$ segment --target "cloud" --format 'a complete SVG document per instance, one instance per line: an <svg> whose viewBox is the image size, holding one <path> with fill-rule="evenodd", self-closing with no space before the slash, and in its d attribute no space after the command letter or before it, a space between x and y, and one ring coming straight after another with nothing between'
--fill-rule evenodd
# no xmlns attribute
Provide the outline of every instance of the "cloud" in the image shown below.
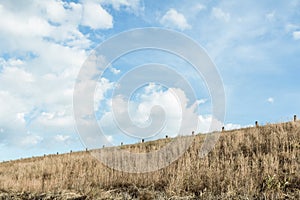
<svg viewBox="0 0 300 200"><path fill-rule="evenodd" d="M113 67L111 67L109 68L112 73L116 75L120 73L122 71Z"/></svg>
<svg viewBox="0 0 300 200"><path fill-rule="evenodd" d="M9 66L19 66L25 63L21 60L19 59L9 59L7 62ZM5 65L4 63L3 65Z"/></svg>
<svg viewBox="0 0 300 200"><path fill-rule="evenodd" d="M113 143L113 136L111 135L106 135L107 140L111 143Z"/></svg>
<svg viewBox="0 0 300 200"><path fill-rule="evenodd" d="M67 12L64 7L65 4L61 1L49 1L44 3L48 6L44 6L46 7L46 14L49 20L53 21L51 22L63 23L64 21L67 17ZM76 4L71 4L74 5Z"/></svg>
<svg viewBox="0 0 300 200"><path fill-rule="evenodd" d="M198 3L193 7L194 12L195 11L201 11L206 9L206 6L202 4Z"/></svg>
<svg viewBox="0 0 300 200"><path fill-rule="evenodd" d="M81 22L83 7L81 3L68 2L64 1L48 0L50 1L30 1L25 4L20 4L12 1L0 3L0 45L0 78L0 124L5 133L1 135L1 140L7 145L12 145L29 146L26 144L35 143L41 138L44 138L58 132L67 133L74 133L74 126L72 108L72 104L74 81L81 65L89 52L86 48L90 48L91 42L88 35L84 35L78 28ZM25 135L28 131L33 134ZM23 9L16 9L19 5Z"/></svg>
<svg viewBox="0 0 300 200"><path fill-rule="evenodd" d="M184 15L178 12L174 9L173 8L169 10L168 10L162 18L161 17L160 23L165 26L168 27L173 28L177 28L181 30L190 29L191 27L188 23Z"/></svg>
<svg viewBox="0 0 300 200"><path fill-rule="evenodd" d="M228 123L224 125L225 130L231 130L240 129L243 128L251 127L255 126L251 124L246 125L234 124L232 123Z"/></svg>
<svg viewBox="0 0 300 200"><path fill-rule="evenodd" d="M300 40L300 31L295 31L294 30L293 35L294 40Z"/></svg>
<svg viewBox="0 0 300 200"><path fill-rule="evenodd" d="M171 137L175 136L178 134L180 126L182 119L182 112L191 112L190 108L186 107L182 108L179 101L180 98L183 103L186 106L187 99L185 99L184 93L178 89L169 89L163 92L160 87L156 85L149 84L139 96L139 98L134 100L130 100L128 109L126 106L127 105L126 100L119 96L114 99L112 104L107 103L110 105L110 110L109 110L103 114L99 121L99 123L104 133L111 136L110 140L115 142L118 144L121 142L127 142L129 141L134 142L135 137L142 138L146 138L151 137L151 139L155 139L164 137L164 135L168 135ZM157 115L156 110L151 110L155 106L160 106L164 111L166 115L165 124L160 133L150 133L153 135L146 135L142 133L136 136L133 130L134 137L129 136L125 134L124 130L128 130L131 128L130 125L126 128L127 122L127 118L125 114L129 112L131 122L136 126L141 127L145 127L149 126L152 120L149 118L151 111L154 117ZM113 111L111 106L114 106L114 110L118 110L118 123L120 126L116 125ZM176 94L182 95L182 97L175 96L174 90L177 90ZM182 111L183 108L186 111Z"/></svg>
<svg viewBox="0 0 300 200"><path fill-rule="evenodd" d="M7 10L3 10L3 12L0 12L0 17L1 15L0 22L1 25L0 30L4 33L12 33L19 36L46 36L50 33L52 28L51 26L46 20L39 16L28 16L28 18L25 18L21 16L14 13L10 12Z"/></svg>
<svg viewBox="0 0 300 200"><path fill-rule="evenodd" d="M42 141L44 139L40 136L31 134L27 134L26 136L21 139L20 144L21 146L26 147L31 147L36 145Z"/></svg>
<svg viewBox="0 0 300 200"><path fill-rule="evenodd" d="M210 131L210 127L213 117L210 115L199 115L198 117L198 121L199 125L197 130L194 131L197 133L208 133ZM215 131L220 131L218 130L212 130Z"/></svg>
<svg viewBox="0 0 300 200"><path fill-rule="evenodd" d="M197 103L198 105L206 103L208 100L206 99L199 99L201 100L197 100Z"/></svg>
<svg viewBox="0 0 300 200"><path fill-rule="evenodd" d="M288 32L294 31L300 28L298 27L300 26L290 23L289 23L285 25L285 29L287 33Z"/></svg>
<svg viewBox="0 0 300 200"><path fill-rule="evenodd" d="M17 36L18 38L23 37L36 39L42 37L46 38L50 38L57 42L74 42L75 40L82 39L85 43L84 37L77 28L81 18L82 14L82 5L78 3L50 0L48 1L35 1L27 2L27 5L22 7L21 11L17 9L15 4L6 2L2 6L2 12L0 12L0 21L2 34L9 38Z"/></svg>
<svg viewBox="0 0 300 200"><path fill-rule="evenodd" d="M227 123L229 124L225 124L224 128L226 129L224 130L227 130L240 129L242 126L238 124Z"/></svg>
<svg viewBox="0 0 300 200"><path fill-rule="evenodd" d="M216 19L226 21L224 22L229 22L230 18L230 13L226 12L224 12L221 8L217 8L215 6L212 10L212 14Z"/></svg>
<svg viewBox="0 0 300 200"><path fill-rule="evenodd" d="M59 134L55 136L54 139L58 142L66 142L69 138L70 140L70 136L68 135L63 135Z"/></svg>
<svg viewBox="0 0 300 200"><path fill-rule="evenodd" d="M97 111L101 108L99 106L101 102L101 101L105 99L105 94L110 90L114 88L115 84L116 83L111 82L107 79L105 78L101 78L97 83L94 95L94 105L95 111Z"/></svg>
<svg viewBox="0 0 300 200"><path fill-rule="evenodd" d="M91 27L93 29L109 29L113 27L113 17L104 9L103 9L101 5L96 3L90 2L85 2L83 6L83 11L82 20L81 24L84 25Z"/></svg>
<svg viewBox="0 0 300 200"><path fill-rule="evenodd" d="M221 131L221 122L217 122L220 127L216 129L215 127L210 127L211 123L213 119L211 115L201 115L197 113L197 107L206 103L206 100L199 100L193 103L189 102L189 99L186 97L185 92L178 88L174 88L164 89L159 85L152 83L150 83L137 93L140 94L134 94L135 98L129 100L128 105L126 100L120 96L114 97L112 105L111 99L107 99L109 109L101 115L98 122L105 135L110 137L109 139L118 145L121 142L131 143L142 138L149 138L149 140L153 140L165 137L166 134L170 137L175 137L179 134L181 127L185 135L190 135L192 131L204 133L215 130ZM165 122L162 128L159 132L152 132L148 135L141 133L135 134L135 131L127 133L127 131L131 128L125 115L128 111L130 118L130 122L134 124L134 126L141 127L148 127L153 121L149 117L152 111L152 116L156 117L159 112L157 110L153 110L154 106L158 106L163 109L165 116ZM186 119L195 119L195 121L190 120L183 125L183 117ZM113 112L112 106L114 106L114 110L118 110L118 114ZM116 124L116 114L118 115L117 119L119 124Z"/></svg>
<svg viewBox="0 0 300 200"><path fill-rule="evenodd" d="M122 9L123 9L128 12L131 12L135 14L139 14L140 12L144 10L144 6L141 5L141 1L139 0L100 0L100 3L104 5L112 5L112 6L115 10L120 11Z"/></svg>
<svg viewBox="0 0 300 200"><path fill-rule="evenodd" d="M274 103L274 98L270 97L267 99L267 102L272 103L270 104Z"/></svg>
<svg viewBox="0 0 300 200"><path fill-rule="evenodd" d="M13 94L7 91L1 91L0 89L0 121L4 129L15 128L23 127L24 116L26 111L26 103L22 101L22 98L20 98Z"/></svg>
<svg viewBox="0 0 300 200"><path fill-rule="evenodd" d="M87 48L91 43L87 35L85 35L78 30L79 25L84 25L98 29L106 29L112 27L112 16L102 8L100 4L86 2L85 4L79 3L51 0L47 1L32 1L22 8L22 11L16 10L14 4L7 3L3 3L0 15L1 32L0 37L5 37L8 39L5 46L11 48L14 43L8 42L11 40L15 42L18 51L23 50L24 46L27 49L37 45L41 42L44 43L48 42L60 44L64 46L69 46L79 48ZM25 43L28 42L25 46L19 44L20 42ZM9 48L4 50L9 51ZM34 53L36 51L31 49Z"/></svg>
<svg viewBox="0 0 300 200"><path fill-rule="evenodd" d="M74 125L73 118L69 110L68 114L67 111L62 109L58 110L60 111L54 112L43 112L36 117L34 122L32 122L32 125L38 127L40 126L40 128L44 127L48 127L48 129L52 129L59 130L59 128L67 127L71 127Z"/></svg>
<svg viewBox="0 0 300 200"><path fill-rule="evenodd" d="M32 83L36 80L34 80L34 76L31 73L27 72L23 69L16 67L4 67L2 73L0 74L0 78L2 83L9 83L14 82L16 85L19 81L20 84ZM18 77L18 79L15 78Z"/></svg>
<svg viewBox="0 0 300 200"><path fill-rule="evenodd" d="M270 21L272 21L274 19L275 15L275 13L277 12L274 11L270 12L266 14L266 18Z"/></svg>

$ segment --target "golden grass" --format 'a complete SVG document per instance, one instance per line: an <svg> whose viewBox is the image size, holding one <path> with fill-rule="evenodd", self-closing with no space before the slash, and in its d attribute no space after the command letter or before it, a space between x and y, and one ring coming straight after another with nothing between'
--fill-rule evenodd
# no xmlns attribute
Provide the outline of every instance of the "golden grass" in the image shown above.
<svg viewBox="0 0 300 200"><path fill-rule="evenodd" d="M168 196L191 196L197 199L234 198L267 199L300 198L300 121L277 124L271 124L264 126L222 132L221 136L213 151L203 158L199 158L199 152L205 136L200 134L195 136L193 144L182 157L168 167L155 172L131 174L110 169L102 164L87 152L75 152L66 154L32 158L0 163L0 190L13 191L25 191L38 192L68 190L76 191L92 198L104 194L104 192L127 189L133 198L147 199L138 191L143 191L152 199L151 192L160 192ZM120 147L136 152L147 152L160 148L172 139L168 138L161 140L132 145L124 145Z"/></svg>

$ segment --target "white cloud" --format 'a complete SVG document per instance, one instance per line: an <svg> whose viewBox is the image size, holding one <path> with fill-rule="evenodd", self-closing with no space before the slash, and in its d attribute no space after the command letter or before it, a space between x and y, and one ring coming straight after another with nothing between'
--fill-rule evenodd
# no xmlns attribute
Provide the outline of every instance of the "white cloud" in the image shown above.
<svg viewBox="0 0 300 200"><path fill-rule="evenodd" d="M58 142L65 142L70 139L70 136L68 135L63 135L59 134L55 136L54 139Z"/></svg>
<svg viewBox="0 0 300 200"><path fill-rule="evenodd" d="M162 91L160 86L153 84L149 84L145 89L146 93L141 95L140 99L141 103L139 103L132 109L133 115L132 113L133 119L137 124L147 123L152 107L157 106L161 106L166 114L166 124L165 131L170 133L168 134L175 134L179 131L177 126L181 123L182 114L182 110L181 105L179 101L183 101L184 106L187 100L185 96L181 90L172 88L166 91ZM181 97L175 95L182 95Z"/></svg>
<svg viewBox="0 0 300 200"><path fill-rule="evenodd" d="M37 135L29 134L26 135L26 136L21 139L20 144L22 146L26 147L30 147L36 145L42 141L43 139L43 138Z"/></svg>
<svg viewBox="0 0 300 200"><path fill-rule="evenodd" d="M48 1L46 2L41 2L46 4L46 14L48 18L49 19L53 22L63 23L67 16L67 12L64 7L64 3L61 1Z"/></svg>
<svg viewBox="0 0 300 200"><path fill-rule="evenodd" d="M97 83L94 95L94 105L95 111L98 111L100 102L103 100L104 100L105 94L108 90L112 89L115 85L115 83L111 82L107 79L105 78L101 78L99 82L97 82Z"/></svg>
<svg viewBox="0 0 300 200"><path fill-rule="evenodd" d="M28 16L28 18L25 18L21 16L15 15L15 13L12 13L8 11L4 10L3 12L0 12L0 17L1 15L0 22L1 25L0 30L4 33L11 33L20 36L46 36L50 33L52 28L45 19L42 18L38 16Z"/></svg>
<svg viewBox="0 0 300 200"><path fill-rule="evenodd" d="M267 102L272 103L270 104L274 103L274 98L270 97L267 99Z"/></svg>
<svg viewBox="0 0 300 200"><path fill-rule="evenodd" d="M212 10L212 14L216 19L226 21L224 22L229 22L230 18L230 13L226 12L224 12L221 8L217 8L215 6Z"/></svg>
<svg viewBox="0 0 300 200"><path fill-rule="evenodd" d="M192 8L196 11L201 11L206 9L206 6L202 4L199 3L197 4Z"/></svg>
<svg viewBox="0 0 300 200"><path fill-rule="evenodd" d="M16 128L20 126L23 126L23 124L17 123L15 121L23 123L24 115L25 114L21 114L26 112L26 106L22 99L17 97L17 96L12 94L7 91L1 91L0 89L0 121L4 126L8 126Z"/></svg>
<svg viewBox="0 0 300 200"><path fill-rule="evenodd" d="M82 34L78 29L78 25L80 25L82 13L82 4L78 3L53 0L47 1L30 1L25 4L19 3L16 4L11 1L1 2L0 13L0 54L7 53L9 58L4 57L0 59L0 124L3 124L3 129L6 133L1 135L1 139L9 145L14 144L26 146L28 144L35 144L48 134L58 133L58 131L72 133L74 132L74 125L72 109L72 104L74 81L79 69L89 52L85 49L91 45L87 35ZM23 138L22 133L29 132L39 133L39 136L30 134ZM16 9L19 5L23 9Z"/></svg>
<svg viewBox="0 0 300 200"><path fill-rule="evenodd" d="M9 59L7 63L8 63L9 66L19 66L25 63L21 60L19 59Z"/></svg>
<svg viewBox="0 0 300 200"><path fill-rule="evenodd" d="M1 28L0 26L1 33L0 37L6 37L7 41L6 49L14 46L8 41L12 40L14 41L18 51L23 50L23 45L17 44L21 42L25 44L27 40L29 44L26 44L26 49L35 46L41 42L45 42L45 38L49 39L53 42L56 42L65 45L69 45L73 47L76 45L82 47L87 47L90 42L78 29L81 19L83 10L81 3L66 2L51 0L47 1L33 1L29 3L20 11L15 9L15 5L10 5L7 2L3 7L2 12L0 12L0 20ZM51 24L56 23L58 24Z"/></svg>
<svg viewBox="0 0 300 200"><path fill-rule="evenodd" d="M157 111L151 109L155 106L162 108L165 114L165 124L159 132L150 131L149 134L143 133L139 133L135 134L135 131L131 132L129 131L129 135L133 133L134 136L140 138L150 138L152 140L164 137L166 135L173 137L178 136L181 127L183 130L182 134L190 135L193 130L199 132L205 133L209 131L210 125L212 118L211 116L198 116L196 107L200 105L196 102L188 107L188 100L185 94L181 89L175 88L171 88L164 90L158 85L151 83L144 88L142 93L138 95L138 99L130 100L127 108L127 101L120 96L115 97L112 105L110 102L110 110L103 114L99 121L99 123L105 135L112 135L116 143L127 141L134 141L133 138L125 134L126 131L132 130L124 113L129 113L131 123L138 127L145 127L149 128L151 122L153 123L152 119L148 119L152 111L153 116L157 117ZM188 121L186 124L182 124L184 116L187 119L196 119ZM114 106L114 110L118 110L118 113L113 113L111 106ZM115 122L117 114L118 126ZM196 127L197 123L198 118L198 127ZM201 102L205 102L200 100L199 100Z"/></svg>
<svg viewBox="0 0 300 200"><path fill-rule="evenodd" d="M16 118L18 120L22 123L25 123L26 122L24 116L25 118L25 113L20 112L22 113L17 113Z"/></svg>
<svg viewBox="0 0 300 200"><path fill-rule="evenodd" d="M210 115L202 115L198 116L198 118L199 126L197 130L194 131L197 133L205 133L209 132L211 121L212 123L212 116Z"/></svg>
<svg viewBox="0 0 300 200"><path fill-rule="evenodd" d="M295 40L299 40L300 38L300 31L294 31L293 33L293 37Z"/></svg>
<svg viewBox="0 0 300 200"><path fill-rule="evenodd" d="M120 73L122 71L113 67L111 67L109 68L112 73L116 75Z"/></svg>
<svg viewBox="0 0 300 200"><path fill-rule="evenodd" d="M184 15L180 13L174 9L173 8L169 10L168 10L162 18L161 17L160 23L165 26L168 27L173 28L173 27L177 28L181 30L183 30L191 28L191 27L188 23Z"/></svg>
<svg viewBox="0 0 300 200"><path fill-rule="evenodd" d="M199 99L201 100L197 100L197 103L198 105L203 104L207 102L207 99Z"/></svg>
<svg viewBox="0 0 300 200"><path fill-rule="evenodd" d="M82 25L85 25L90 27L93 29L109 29L113 27L113 17L104 9L103 9L101 5L96 3L90 2L85 2L83 6Z"/></svg>
<svg viewBox="0 0 300 200"><path fill-rule="evenodd" d="M42 117L44 117L49 120L53 119L55 115L55 113L49 113L43 112L41 113Z"/></svg>
<svg viewBox="0 0 300 200"><path fill-rule="evenodd" d="M70 108L69 107L68 111L63 114L61 109L59 111L55 112L47 112L49 113L43 112L43 113L38 115L32 123L31 125L37 127L41 128L44 127L48 127L48 129L57 129L65 127L66 130L67 128L72 130L72 128L71 128L74 124L74 122L72 114L70 110L72 109Z"/></svg>
<svg viewBox="0 0 300 200"><path fill-rule="evenodd" d="M298 27L300 26L290 23L289 23L285 25L285 29L287 33L288 32L294 31L300 28Z"/></svg>
<svg viewBox="0 0 300 200"><path fill-rule="evenodd" d="M132 127L126 127L128 118L127 120L125 113L129 112L131 122L136 126L141 127L146 127L150 125L149 117L152 107L158 105L162 108L166 114L166 120L165 125L161 131L161 134L165 135L166 134L170 136L176 136L178 133L181 121L181 107L177 99L174 95L170 90L163 92L155 91L156 87L152 92L153 93L144 94L138 102L134 101L129 101L129 108L126 107L126 101L119 97L115 97L113 105L115 110L118 110L118 117L121 121L118 122L119 126L116 125L114 119L114 114L112 110L105 113L99 121L101 126L103 130L106 135L116 134L114 141L126 141L126 135L124 135L124 130ZM142 133L136 136L134 131L133 136L143 138L152 137L151 139L157 138L161 138L162 135L154 135L157 133L150 133L153 135L146 135ZM156 113L151 113L155 115L156 117ZM122 127L120 131L119 127ZM134 138L130 138L131 140ZM116 137L119 136L119 138Z"/></svg>
<svg viewBox="0 0 300 200"><path fill-rule="evenodd" d="M27 72L23 69L16 67L4 67L4 68L1 74L0 75L0 79L2 83L15 82L26 83L30 83L34 82L34 78L32 74L28 72ZM18 77L18 79L15 78Z"/></svg>
<svg viewBox="0 0 300 200"><path fill-rule="evenodd" d="M136 126L143 127L150 126L151 120L149 121L150 112L153 107L158 105L163 109L166 114L166 121L164 126L159 135L151 135L151 136L151 140L164 137L165 134L171 137L176 137L182 124L182 117L193 118L188 115L194 115L198 120L198 127L192 127L193 122L184 125L198 133L207 133L213 131L221 131L222 123L211 116L213 115L200 115L195 112L195 105L200 106L208 101L205 99L201 99L196 102L191 107L187 107L188 100L185 95L184 91L174 88L163 91L161 86L151 83L144 88L144 93L139 96L140 97L138 101L130 101L127 109L126 102L120 97L116 97L114 104L109 106L115 106L115 109L119 111L118 115L122 115L122 113L129 112L132 121ZM115 141L121 140L122 141L127 141L124 139L119 139L124 137L124 133L118 127L124 127L121 121L119 122L117 127L114 120L114 114L111 110L104 114L100 120L100 122L102 129L106 134L113 133L119 133L113 136ZM238 129L242 127L241 125L229 123L224 126L226 130ZM141 138L146 138L150 135L140 135ZM185 134L189 135L192 131L187 131ZM118 117L118 119L123 119L122 117ZM188 128L184 130L190 130Z"/></svg>
<svg viewBox="0 0 300 200"><path fill-rule="evenodd" d="M272 21L274 19L275 15L275 13L277 12L274 11L270 12L266 14L266 18L270 21Z"/></svg>
<svg viewBox="0 0 300 200"><path fill-rule="evenodd" d="M107 135L105 136L110 143L113 143L113 136L111 135Z"/></svg>
<svg viewBox="0 0 300 200"><path fill-rule="evenodd" d="M136 14L137 14L145 9L144 8L141 4L140 0L100 0L100 3L104 5L106 4L108 5L112 5L112 6L115 10L119 11L123 8L126 10L124 11L132 12Z"/></svg>
<svg viewBox="0 0 300 200"><path fill-rule="evenodd" d="M199 118L199 127L197 131L196 129L196 133L207 133L213 131L221 131L220 127L222 127L221 124L222 122L219 121L215 119L214 122L218 124L214 127L210 127L211 125L212 119L213 119L212 115L199 115L198 120ZM253 125L247 125L243 126L239 124L228 123L224 125L225 130L232 130L239 129L247 127L253 127Z"/></svg>
<svg viewBox="0 0 300 200"><path fill-rule="evenodd" d="M232 130L244 128L250 127L254 127L253 126L252 124L244 125L243 126L239 124L227 123L229 124L225 124L224 126L225 130Z"/></svg>
<svg viewBox="0 0 300 200"><path fill-rule="evenodd" d="M225 130L228 130L239 129L243 126L240 126L242 125L229 123L224 126Z"/></svg>

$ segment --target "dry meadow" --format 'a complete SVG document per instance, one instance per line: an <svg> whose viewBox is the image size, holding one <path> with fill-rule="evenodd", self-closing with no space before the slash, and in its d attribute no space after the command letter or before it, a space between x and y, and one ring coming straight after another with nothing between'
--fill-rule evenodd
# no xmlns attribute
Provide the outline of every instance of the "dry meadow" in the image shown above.
<svg viewBox="0 0 300 200"><path fill-rule="evenodd" d="M134 174L117 171L104 166L87 151L78 152L56 155L50 155L4 162L0 163L0 194L2 190L2 199L14 199L13 193L21 199L300 199L300 121L277 124L269 124L264 126L247 128L229 131L223 131L214 149L205 158L200 158L198 154L204 139L206 135L200 134L196 135L192 144L182 157L167 167L158 171L147 173L138 173ZM173 138L171 138L130 145L123 145L122 148L137 152L146 152L162 147ZM63 196L66 193L74 195L70 195Z"/></svg>

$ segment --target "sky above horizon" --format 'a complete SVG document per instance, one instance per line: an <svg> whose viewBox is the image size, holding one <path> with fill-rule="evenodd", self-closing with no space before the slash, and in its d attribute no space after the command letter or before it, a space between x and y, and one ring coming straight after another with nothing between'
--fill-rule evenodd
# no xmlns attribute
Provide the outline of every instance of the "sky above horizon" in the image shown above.
<svg viewBox="0 0 300 200"><path fill-rule="evenodd" d="M300 115L300 81L299 77L300 71L300 0L282 1L238 1L234 0L218 1L213 0L163 1L156 2L148 0L66 0L33 1L0 0L0 161L53 153L81 150L85 149L75 128L73 113L73 92L76 78L81 67L94 48L107 39L121 32L136 28L151 27L160 27L180 32L191 38L204 48L215 64L223 81L226 98L226 114L224 123L227 130L252 125L257 120L260 124L280 122L291 120L294 114ZM107 70L99 81L95 97L98 103L95 107L95 112L107 135L108 140L117 145L121 142L133 143L139 140L128 137L121 137L113 125L113 120L110 102L111 93L116 85L116 80L126 72L128 66L135 66L150 62L163 63L179 68L188 64L172 55L168 55L164 52L147 50L142 52L135 52L122 57L114 62ZM173 126L167 126L164 134L172 135L177 129L180 111L172 91L159 85L149 83L138 89L132 98L133 119L142 124L146 122L150 106L161 105L169 112L168 118ZM197 132L205 132L211 117L211 105L209 92L202 79L193 79L193 71L183 70L182 74L191 80L191 84L199 87L197 104L200 111L198 118L201 124ZM187 103L184 91L177 91Z"/></svg>

